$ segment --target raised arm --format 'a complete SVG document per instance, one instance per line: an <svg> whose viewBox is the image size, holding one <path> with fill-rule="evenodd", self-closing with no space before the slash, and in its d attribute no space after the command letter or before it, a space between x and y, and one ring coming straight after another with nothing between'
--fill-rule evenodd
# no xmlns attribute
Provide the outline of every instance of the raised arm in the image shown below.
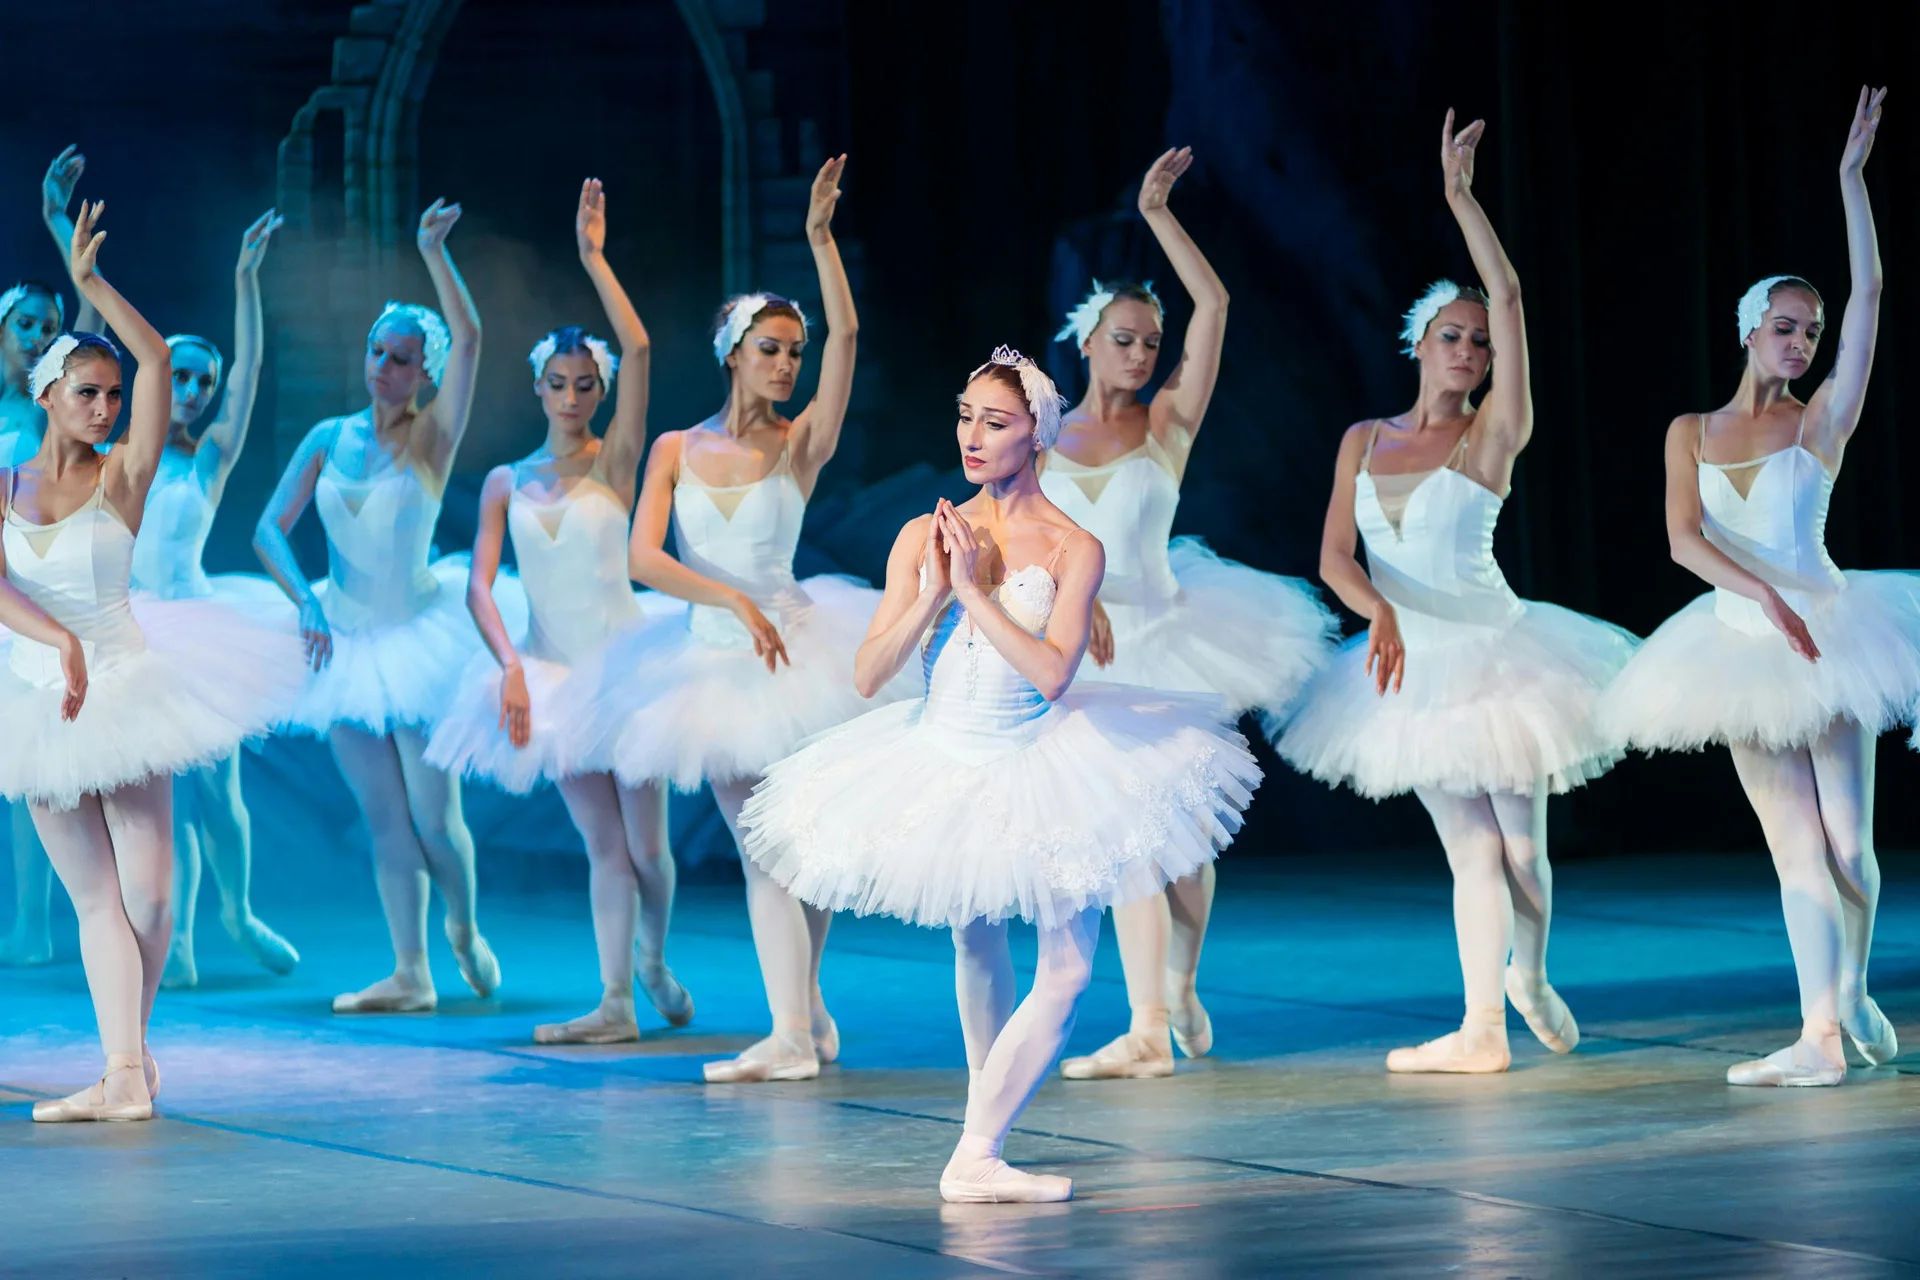
<svg viewBox="0 0 1920 1280"><path fill-rule="evenodd" d="M840 195L839 182L848 160L844 154L825 163L815 178L805 227L817 269L828 334L823 346L820 378L814 399L795 421L792 436L792 461L804 489L810 491L820 471L835 453L850 398L855 361L858 322L850 286L830 225Z"/></svg>
<svg viewBox="0 0 1920 1280"><path fill-rule="evenodd" d="M1689 413L1671 421L1665 444L1666 497L1665 508L1671 558L1708 584L1760 602L1766 617L1786 638L1793 651L1813 662L1820 656L1803 620L1788 606L1772 586L1733 560L1704 536L1698 469L1704 418Z"/></svg>
<svg viewBox="0 0 1920 1280"><path fill-rule="evenodd" d="M627 506L634 504L637 473L644 451L650 388L650 339L640 317L605 258L606 217L604 193L599 179L589 179L583 185L576 217L576 238L580 259L599 296L619 347L620 367L615 383L614 413L603 441L600 459L602 471Z"/></svg>
<svg viewBox="0 0 1920 1280"><path fill-rule="evenodd" d="M1484 474L1504 478L1530 438L1533 422L1527 343L1518 276L1491 223L1472 191L1477 146L1485 132L1485 121L1477 120L1455 134L1453 110L1449 109L1443 128L1441 156L1448 204L1459 225L1489 303L1489 332L1494 358L1491 390L1480 410L1479 445L1495 452L1494 465L1478 468Z"/></svg>
<svg viewBox="0 0 1920 1280"><path fill-rule="evenodd" d="M73 223L67 212L78 181L84 172L86 160L75 145L69 145L51 163L43 178L42 193L43 219L53 237L62 261L67 259L73 235ZM101 328L99 313L83 295L70 329L82 332L99 332Z"/></svg>
<svg viewBox="0 0 1920 1280"><path fill-rule="evenodd" d="M1847 231L1850 271L1850 289L1840 329L1839 345L1830 374L1809 403L1808 413L1825 457L1836 458L1859 423L1876 344L1882 284L1882 272L1875 227L1864 177L1864 166L1875 140L1887 89L1872 91L1863 86L1840 167L1840 180Z"/></svg>
<svg viewBox="0 0 1920 1280"><path fill-rule="evenodd" d="M322 467L338 431L337 422L331 420L314 427L300 443L256 523L253 546L265 568L298 609L309 662L316 671L327 664L331 655L331 635L325 616L299 564L288 535L309 504Z"/></svg>
<svg viewBox="0 0 1920 1280"><path fill-rule="evenodd" d="M1399 689L1404 673L1405 649L1398 631L1396 610L1379 591L1358 559L1359 538L1354 513L1357 478L1374 426L1371 421L1354 425L1347 430L1337 457L1334 484L1324 522L1319 571L1321 578L1349 610L1369 621L1368 670L1373 676L1378 694Z"/></svg>
<svg viewBox="0 0 1920 1280"><path fill-rule="evenodd" d="M427 460L437 476L444 477L449 471L469 421L475 391L482 332L478 311L447 247L446 237L462 214L461 206L437 199L421 215L416 241L435 288L438 308L448 326L451 341L448 360L437 387L437 394L424 413L434 425L432 456Z"/></svg>
<svg viewBox="0 0 1920 1280"><path fill-rule="evenodd" d="M1179 362L1149 405L1150 426L1163 445L1182 455L1201 426L1218 378L1229 297L1226 288L1193 240L1168 207L1170 191L1192 164L1191 148L1171 149L1158 158L1143 180L1137 205L1193 303L1193 312L1187 327Z"/></svg>
<svg viewBox="0 0 1920 1280"><path fill-rule="evenodd" d="M258 273L271 235L283 222L271 208L245 231L235 269L235 309L233 358L226 372L226 386L219 413L202 438L200 456L211 454L209 491L216 500L244 445L257 393L263 353L263 318Z"/></svg>
<svg viewBox="0 0 1920 1280"><path fill-rule="evenodd" d="M1094 536L1079 530L1065 544L1057 566L1055 602L1044 635L1037 638L1023 628L975 578L978 543L968 520L944 499L935 513L949 557L949 576L956 597L998 653L1050 702L1062 696L1070 685L1088 646L1093 604L1104 575L1104 548Z"/></svg>
<svg viewBox="0 0 1920 1280"><path fill-rule="evenodd" d="M107 233L97 228L105 203L83 204L70 244L70 274L79 293L92 303L137 361L127 430L122 442L109 453L108 482L120 491L108 490L122 510L140 511L167 440L171 414L171 353L162 336L96 270L97 257Z"/></svg>
<svg viewBox="0 0 1920 1280"><path fill-rule="evenodd" d="M951 597L947 554L938 535L936 514L916 518L902 528L889 556L883 597L855 659L854 683L863 697L872 697L890 682L910 659L927 630Z"/></svg>
<svg viewBox="0 0 1920 1280"><path fill-rule="evenodd" d="M502 669L500 722L515 747L524 747L530 739L530 701L522 663L491 592L499 567L506 531L507 511L515 481L511 467L496 467L487 475L479 500L479 518L472 554L466 597L467 608L493 657Z"/></svg>

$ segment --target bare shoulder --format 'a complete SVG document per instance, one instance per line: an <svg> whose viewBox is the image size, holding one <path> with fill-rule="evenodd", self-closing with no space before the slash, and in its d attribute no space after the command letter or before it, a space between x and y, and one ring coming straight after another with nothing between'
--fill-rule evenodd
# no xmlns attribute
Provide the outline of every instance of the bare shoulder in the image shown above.
<svg viewBox="0 0 1920 1280"><path fill-rule="evenodd" d="M1689 412L1673 417L1667 429L1666 440L1670 449L1678 447L1684 448L1690 455L1697 452L1704 428L1705 413Z"/></svg>
<svg viewBox="0 0 1920 1280"><path fill-rule="evenodd" d="M502 499L510 495L517 483L516 464L500 464L490 469L485 477L481 493L481 501Z"/></svg>
<svg viewBox="0 0 1920 1280"><path fill-rule="evenodd" d="M682 451L687 431L683 429L662 432L654 440L648 451L648 462L650 467L662 463L677 464Z"/></svg>

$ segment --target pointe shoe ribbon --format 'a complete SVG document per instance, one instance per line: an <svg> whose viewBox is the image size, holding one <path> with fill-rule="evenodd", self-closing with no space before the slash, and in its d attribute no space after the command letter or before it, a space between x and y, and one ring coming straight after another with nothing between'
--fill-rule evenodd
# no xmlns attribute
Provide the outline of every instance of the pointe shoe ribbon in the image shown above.
<svg viewBox="0 0 1920 1280"><path fill-rule="evenodd" d="M1871 997L1861 996L1859 1005L1841 1019L1842 1026L1857 1050L1869 1065L1880 1066L1898 1057L1899 1044L1896 1032L1875 1001Z"/></svg>
<svg viewBox="0 0 1920 1280"><path fill-rule="evenodd" d="M1797 1087L1825 1087L1838 1085L1844 1081L1846 1070L1844 1064L1834 1065L1815 1047L1802 1040L1767 1057L1734 1065L1727 1070L1727 1084L1741 1086Z"/></svg>
<svg viewBox="0 0 1920 1280"><path fill-rule="evenodd" d="M67 1098L35 1103L32 1110L33 1121L40 1123L113 1122L145 1121L153 1117L152 1099L146 1093L142 1059L136 1055L109 1055L107 1068L99 1082ZM107 1080L126 1071L140 1074L139 1097L118 1102L109 1102L107 1096Z"/></svg>
<svg viewBox="0 0 1920 1280"><path fill-rule="evenodd" d="M1091 1055L1066 1059L1061 1065L1062 1078L1075 1080L1165 1078L1175 1073L1170 1045L1153 1045L1145 1035L1137 1036L1131 1032L1110 1042Z"/></svg>
<svg viewBox="0 0 1920 1280"><path fill-rule="evenodd" d="M703 1078L708 1083L757 1083L808 1080L818 1077L820 1065L810 1037L804 1047L799 1047L778 1035L767 1037L733 1059L705 1063L703 1067Z"/></svg>
<svg viewBox="0 0 1920 1280"><path fill-rule="evenodd" d="M1536 992L1529 991L1529 985L1515 967L1509 965L1505 972L1505 992L1516 1011L1520 1013L1535 1036L1543 1045L1558 1054L1570 1053L1578 1045L1580 1038L1579 1028L1565 1002L1551 986L1541 979Z"/></svg>

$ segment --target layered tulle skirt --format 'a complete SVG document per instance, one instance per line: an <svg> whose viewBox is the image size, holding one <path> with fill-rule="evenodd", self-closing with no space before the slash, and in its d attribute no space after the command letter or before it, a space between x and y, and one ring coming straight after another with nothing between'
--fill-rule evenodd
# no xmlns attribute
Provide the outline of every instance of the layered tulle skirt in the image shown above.
<svg viewBox="0 0 1920 1280"><path fill-rule="evenodd" d="M1442 643L1408 644L1402 688L1381 695L1366 668L1367 635L1353 636L1306 686L1289 714L1266 720L1277 753L1295 767L1332 785L1346 784L1363 796L1377 799L1425 787L1465 796L1494 791L1530 794L1542 784L1558 794L1601 775L1624 754L1624 746L1601 730L1593 717L1602 692L1630 658L1638 641L1620 628L1554 605L1524 601L1522 611L1504 627L1467 630Z"/></svg>
<svg viewBox="0 0 1920 1280"><path fill-rule="evenodd" d="M756 777L811 736L865 713L877 703L917 694L919 678L905 672L874 700L863 698L854 687L854 660L882 594L842 577L807 578L766 611L778 630L789 659L771 672L730 616L702 606L619 636L591 663L583 663L559 701L562 716L582 727L573 754L562 763L568 772L612 771L630 787L662 780L685 792L698 789L703 782Z"/></svg>
<svg viewBox="0 0 1920 1280"><path fill-rule="evenodd" d="M55 653L36 644L16 662L13 647L31 642L0 633L0 795L67 809L84 796L214 763L233 753L244 740L268 734L292 707L306 678L302 644L288 619L278 626L208 599L168 601L136 595L130 605L145 647L91 655L85 700L75 720L61 719L66 684Z"/></svg>
<svg viewBox="0 0 1920 1280"><path fill-rule="evenodd" d="M1214 693L1223 698L1235 715L1259 707L1279 712L1330 656L1339 632L1339 622L1304 581L1263 572L1216 555L1198 538L1180 538L1171 543L1169 556L1180 594L1163 608L1116 605L1107 608L1114 633L1114 659L1095 673L1098 680L1180 692Z"/></svg>
<svg viewBox="0 0 1920 1280"><path fill-rule="evenodd" d="M986 733L928 718L923 700L881 707L822 736L770 768L742 811L747 854L795 896L824 909L886 914L929 927L1020 917L1049 928L1090 907L1121 904L1147 897L1207 864L1230 841L1261 774L1241 736L1222 724L1228 709L1216 698L1094 684L1077 685L1039 717L1017 728Z"/></svg>
<svg viewBox="0 0 1920 1280"><path fill-rule="evenodd" d="M1820 736L1838 719L1852 720L1877 733L1913 719L1920 694L1920 575L1902 572L1847 572L1842 590L1797 602L1820 657L1811 662L1794 653L1783 635L1764 623L1744 601L1729 603L1745 625L1732 625L1716 611L1716 592L1700 596L1656 629L1606 692L1599 712L1603 730L1642 750L1697 750L1709 744L1749 743L1775 749L1802 747Z"/></svg>

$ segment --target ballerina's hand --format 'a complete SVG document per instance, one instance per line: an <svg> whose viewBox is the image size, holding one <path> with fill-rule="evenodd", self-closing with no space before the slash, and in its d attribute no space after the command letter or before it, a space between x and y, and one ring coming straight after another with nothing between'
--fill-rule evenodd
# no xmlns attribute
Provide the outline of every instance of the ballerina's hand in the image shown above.
<svg viewBox="0 0 1920 1280"><path fill-rule="evenodd" d="M1403 681L1406 655L1397 622L1397 615L1392 606L1383 603L1369 626L1366 670L1373 677L1377 694L1384 696L1388 691L1399 692Z"/></svg>
<svg viewBox="0 0 1920 1280"><path fill-rule="evenodd" d="M62 721L72 721L77 718L84 703L88 687L88 673L82 643L69 632L59 649L66 687L61 706Z"/></svg>
<svg viewBox="0 0 1920 1280"><path fill-rule="evenodd" d="M1476 148L1485 131L1485 120L1476 120L1457 133L1454 130L1455 112L1450 108L1444 122L1441 154L1445 184L1448 194L1469 192L1473 183Z"/></svg>
<svg viewBox="0 0 1920 1280"><path fill-rule="evenodd" d="M95 230L104 208L104 202L87 203L83 201L76 219L70 247L70 274L76 286L83 286L94 278L98 251L108 233Z"/></svg>
<svg viewBox="0 0 1920 1280"><path fill-rule="evenodd" d="M530 740L530 700L523 670L518 664L503 671L501 683L501 707L499 727L507 731L514 748L525 748Z"/></svg>
<svg viewBox="0 0 1920 1280"><path fill-rule="evenodd" d="M964 604L980 595L976 572L979 547L971 526L949 501L941 499L936 511L936 518L948 556L948 577L955 595Z"/></svg>
<svg viewBox="0 0 1920 1280"><path fill-rule="evenodd" d="M1187 147L1168 149L1157 159L1142 180L1137 206L1143 215L1166 207L1173 187L1179 178L1187 172L1192 163L1192 149Z"/></svg>
<svg viewBox="0 0 1920 1280"><path fill-rule="evenodd" d="M1817 662L1821 655L1803 619L1784 600L1777 591L1770 590L1762 605L1767 620L1784 635L1793 651L1810 662Z"/></svg>
<svg viewBox="0 0 1920 1280"><path fill-rule="evenodd" d="M1886 87L1874 91L1863 85L1841 163L1841 173L1855 173L1862 170L1873 146L1881 116L1882 104L1887 93Z"/></svg>
<svg viewBox="0 0 1920 1280"><path fill-rule="evenodd" d="M457 203L448 205L441 199L437 199L421 214L417 234L417 245L423 253L438 252L443 246L448 234L462 215L462 207Z"/></svg>
<svg viewBox="0 0 1920 1280"><path fill-rule="evenodd" d="M847 164L847 156L843 154L827 161L820 169L812 186L809 207L805 227L808 240L814 244L825 244L830 237L830 224L838 201L842 194L838 186Z"/></svg>
<svg viewBox="0 0 1920 1280"><path fill-rule="evenodd" d="M1115 645L1110 619L1101 602L1096 598L1093 604L1088 649L1088 654L1099 668L1105 668L1114 661Z"/></svg>
<svg viewBox="0 0 1920 1280"><path fill-rule="evenodd" d="M594 178L583 182L576 217L576 238L578 252L583 259L603 253L606 237L605 197L601 180Z"/></svg>
<svg viewBox="0 0 1920 1280"><path fill-rule="evenodd" d="M743 593L736 598L731 611L751 635L756 655L764 660L770 673L775 672L780 661L791 666L791 660L775 627L754 602Z"/></svg>
<svg viewBox="0 0 1920 1280"><path fill-rule="evenodd" d="M270 209L244 231L236 269L237 274L256 273L260 267L272 233L284 224L284 218L277 216L277 209Z"/></svg>
<svg viewBox="0 0 1920 1280"><path fill-rule="evenodd" d="M305 648L306 660L311 670L318 672L330 663L333 648L330 626L318 601L310 600L300 607L299 630Z"/></svg>
<svg viewBox="0 0 1920 1280"><path fill-rule="evenodd" d="M50 220L65 213L70 203L78 181L83 174L86 162L85 156L77 152L77 145L68 145L50 164L43 179L43 217Z"/></svg>
<svg viewBox="0 0 1920 1280"><path fill-rule="evenodd" d="M943 599L952 589L946 551L941 534L941 519L937 508L929 524L921 561L922 593L934 593Z"/></svg>

